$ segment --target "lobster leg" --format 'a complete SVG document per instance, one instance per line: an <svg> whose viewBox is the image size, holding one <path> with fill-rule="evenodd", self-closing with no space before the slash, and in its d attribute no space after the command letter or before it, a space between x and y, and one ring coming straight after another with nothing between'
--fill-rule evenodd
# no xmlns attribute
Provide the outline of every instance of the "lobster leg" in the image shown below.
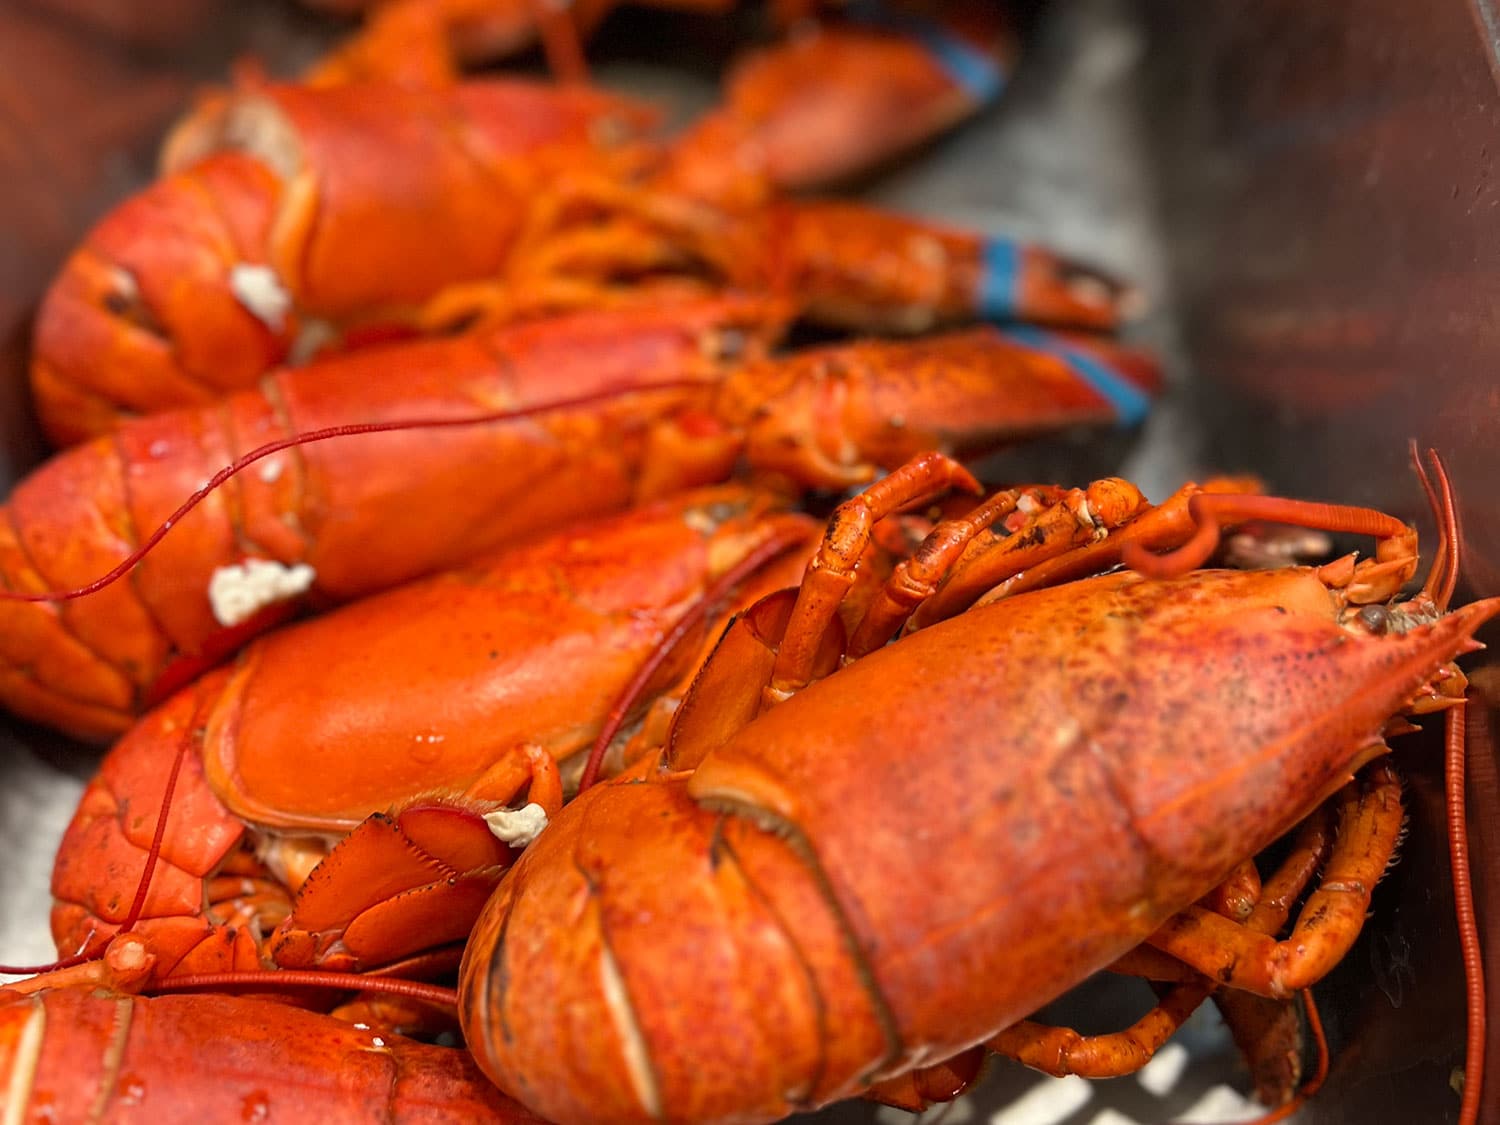
<svg viewBox="0 0 1500 1125"><path fill-rule="evenodd" d="M1168 990L1156 1007L1123 1032L1085 1037L1072 1030L1024 1020L986 1041L990 1049L1056 1077L1076 1074L1092 1078L1112 1077L1130 1073L1144 1066L1199 1005L1219 987L1217 980L1194 973ZM1260 934L1274 934L1285 922L1291 907L1327 854L1331 840L1326 805L1304 821L1291 851L1271 880L1261 887L1250 860L1207 897L1216 905L1203 913ZM1263 1023L1255 1025L1260 1034L1246 1049L1257 1075L1268 1073L1288 1052L1279 1049L1287 1034L1280 1015L1291 1010L1277 1004L1274 1014L1237 1007L1231 1026L1238 1032L1250 1032L1249 1020L1256 1015ZM1131 971L1128 959L1121 959L1111 969ZM1289 1092L1296 1079L1274 1085Z"/></svg>
<svg viewBox="0 0 1500 1125"><path fill-rule="evenodd" d="M1366 604L1390 599L1415 575L1417 564L1416 530L1390 516L1375 510L1259 496L1210 495L1202 492L1188 500L1188 510L1193 534L1170 554L1154 555L1145 543L1126 543L1120 557L1123 563L1139 573L1154 578L1176 577L1202 564L1219 544L1222 523L1261 519L1322 530L1371 535L1377 537L1376 557L1355 563L1342 559L1322 568L1322 578L1331 586L1342 587L1351 603Z"/></svg>
<svg viewBox="0 0 1500 1125"><path fill-rule="evenodd" d="M830 627L857 572L859 562L877 522L896 511L956 485L968 488L973 479L955 462L941 454L923 454L839 507L797 593L789 618L751 640L746 658L754 662L758 644L774 646L775 655L764 697L770 703L780 703L811 682L818 667L824 667ZM924 597L930 595L945 569L954 563L979 532L1013 512L1025 497L1033 507L1055 494L1046 490L1028 489L998 495L963 520L941 523L915 558L898 566L884 588L863 613L845 654L850 660L877 648ZM1145 503L1139 492L1123 481L1112 479L1067 494L1025 522L1026 533L1004 541L1018 547L1011 562L1016 570L1057 551L1070 549L1079 533L1091 538L1133 516ZM737 645L743 634L736 633L732 643Z"/></svg>
<svg viewBox="0 0 1500 1125"><path fill-rule="evenodd" d="M798 592L796 605L781 643L767 694L773 701L780 702L810 682L816 653L846 591L854 584L856 568L868 544L873 524L906 506L956 486L978 492L979 485L965 468L943 454L929 454L910 462L840 506L828 523L828 530Z"/></svg>
<svg viewBox="0 0 1500 1125"><path fill-rule="evenodd" d="M982 1043L940 1063L915 1069L903 1075L877 1083L862 1095L866 1099L914 1113L920 1113L934 1104L951 1102L973 1086L980 1078L988 1052Z"/></svg>
<svg viewBox="0 0 1500 1125"><path fill-rule="evenodd" d="M923 601L933 595L947 572L962 560L980 534L1028 499L1028 517L1009 537L993 539L982 551L998 545L1013 574L1051 556L1095 540L1137 515L1147 505L1141 493L1126 481L1112 478L1063 493L1032 488L996 494L964 519L940 523L912 559L898 565L884 589L861 618L846 650L846 659L857 659L884 644ZM830 523L828 536L798 595L798 605L781 645L769 693L779 702L810 682L811 660L842 589L850 580L857 546L868 540L871 526L890 508L870 509L869 499L885 505L887 498L873 489L845 504ZM898 481L903 469L880 483L884 486Z"/></svg>
<svg viewBox="0 0 1500 1125"><path fill-rule="evenodd" d="M1218 478L1203 486L1187 485L1161 504L1108 535L1056 558L1017 569L1006 553L1010 549L1003 540L999 550L972 550L935 595L912 613L911 628L920 628L968 609L1030 590L1053 586L1105 571L1119 564L1126 543L1139 542L1163 549L1182 543L1193 533L1188 511L1189 499L1200 492L1257 492L1259 484L1247 478Z"/></svg>
<svg viewBox="0 0 1500 1125"><path fill-rule="evenodd" d="M1069 1028L1051 1027L1027 1020L1013 1025L985 1042L989 1049L1056 1077L1075 1074L1091 1078L1116 1077L1141 1069L1180 1027L1215 988L1214 982L1201 978L1196 981L1173 986L1152 1010L1125 1031L1086 1037Z"/></svg>
<svg viewBox="0 0 1500 1125"><path fill-rule="evenodd" d="M1025 532L978 539L993 521L985 510L996 500L1008 503L1008 493L997 494L968 517L938 526L909 564L902 564L875 605L866 613L848 647L851 659L874 650L895 635L922 603L936 594L940 583L969 557L979 552L989 560L991 573L1001 557L1011 574L1031 569L1048 558L1101 539L1148 507L1139 490L1117 477L1092 484L1087 490L1075 489L1058 495L1024 524Z"/></svg>
<svg viewBox="0 0 1500 1125"><path fill-rule="evenodd" d="M1345 955L1360 931L1374 886L1390 862L1403 821L1399 779L1388 763L1374 764L1357 787L1348 787L1339 797L1339 832L1321 885L1304 906L1290 939L1279 943L1257 928L1237 924L1196 906L1176 915L1149 939L1150 943L1231 987L1245 989L1263 996L1284 999L1316 982Z"/></svg>

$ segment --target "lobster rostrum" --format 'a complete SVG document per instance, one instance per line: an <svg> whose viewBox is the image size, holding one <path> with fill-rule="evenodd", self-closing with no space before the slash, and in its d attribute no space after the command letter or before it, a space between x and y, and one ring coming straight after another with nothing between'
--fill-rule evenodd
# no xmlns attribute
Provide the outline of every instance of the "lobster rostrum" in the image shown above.
<svg viewBox="0 0 1500 1125"><path fill-rule="evenodd" d="M1135 298L1099 273L1011 239L977 237L861 207L791 203L770 198L782 186L823 181L882 154L834 146L812 123L847 120L846 103L876 116L881 127L844 130L856 137L905 136L890 123L915 114L914 133L937 127L917 108L940 97L898 87L896 106L860 107L862 86L889 81L889 68L867 66L865 45L825 48L862 61L845 65L782 47L735 80L728 105L674 145L645 143L650 111L607 93L494 80L414 87L372 81L324 88L253 81L237 92L213 96L172 134L164 153L165 178L106 217L64 267L40 310L32 368L34 398L48 435L63 445L111 428L125 416L205 401L249 384L277 364L399 336L448 332L464 324L621 299L625 284L664 274L697 284L777 292L793 313L867 329L908 331L979 315L1091 327L1112 327Z"/></svg>
<svg viewBox="0 0 1500 1125"><path fill-rule="evenodd" d="M1319 979L1351 945L1400 830L1399 782L1383 760L1385 735L1407 729L1403 714L1448 709L1462 700L1463 677L1451 663L1500 609L1500 598L1448 610L1459 561L1445 480L1438 559L1423 591L1407 601L1391 600L1417 566L1415 531L1379 512L1231 494L1192 496L1184 545L1157 559L1139 543L1120 548L1131 569L982 603L849 661L837 613L837 590L851 579L860 530L890 502L953 479L928 459L887 479L873 502L837 516L799 591L761 601L730 628L681 705L660 756L578 796L502 880L467 947L460 979L464 1032L483 1068L507 1091L551 1120L771 1120L983 1044L1057 1071L1089 1071L1089 1054L1072 1038L1022 1022L1029 1013L1144 942L1202 973L1164 1001L1156 1024L1169 1032L1215 986L1286 998ZM1326 801L1341 819L1322 877L1286 942L1196 904ZM1225 521L1263 519L1378 536L1375 558L1253 572L1199 570ZM911 608L963 550L947 547L922 583L892 579L893 598ZM1479 1069L1472 1047L1462 1120L1475 1121ZM1141 1061L1139 1051L1106 1060L1113 1073Z"/></svg>
<svg viewBox="0 0 1500 1125"><path fill-rule="evenodd" d="M301 590L324 603L354 598L478 556L535 532L729 476L737 462L799 489L851 487L932 444L966 454L1067 426L1138 421L1159 378L1149 358L1108 344L1049 335L1014 336L986 329L908 342L839 345L760 360L761 314L755 302L710 302L588 313L371 351L277 372L261 389L232 396L221 405L139 419L114 434L60 454L16 488L0 536L0 698L16 712L91 738L118 732L140 711L286 613ZM183 515L179 503L242 452L344 423L403 423L411 429L298 446L261 463ZM128 580L70 601L20 601L88 583L129 560L151 530L170 520L173 529Z"/></svg>

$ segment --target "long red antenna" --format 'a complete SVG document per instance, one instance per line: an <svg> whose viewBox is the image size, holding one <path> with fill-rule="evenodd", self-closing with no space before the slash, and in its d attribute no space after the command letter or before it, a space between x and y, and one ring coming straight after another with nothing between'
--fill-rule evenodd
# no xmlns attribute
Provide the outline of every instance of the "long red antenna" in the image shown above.
<svg viewBox="0 0 1500 1125"><path fill-rule="evenodd" d="M454 989L422 982L352 973L297 970L260 971L184 975L163 981L153 988L154 993L201 991L226 988L275 990L288 988L326 988L401 996L431 1004L447 1011L457 1011L457 993Z"/></svg>
<svg viewBox="0 0 1500 1125"><path fill-rule="evenodd" d="M1463 1092L1460 1106L1459 1125L1478 1125L1486 1044L1487 1012L1482 954L1474 903L1468 846L1465 781L1466 706L1483 704L1466 702L1464 706L1450 709L1447 716L1446 735L1446 796L1448 835L1455 908L1466 986L1467 1027Z"/></svg>
<svg viewBox="0 0 1500 1125"><path fill-rule="evenodd" d="M552 412L587 407L619 398L622 391L610 390L459 418L446 417L349 424L314 430L269 442L245 454L220 470L194 492L133 551L112 569L94 581L73 589L38 593L0 590L0 600L31 602L67 601L87 596L118 581L140 562L168 533L185 516L217 488L255 463L286 449L344 437L421 429L471 426L531 417ZM678 379L630 387L626 393L645 393L703 388L701 380Z"/></svg>

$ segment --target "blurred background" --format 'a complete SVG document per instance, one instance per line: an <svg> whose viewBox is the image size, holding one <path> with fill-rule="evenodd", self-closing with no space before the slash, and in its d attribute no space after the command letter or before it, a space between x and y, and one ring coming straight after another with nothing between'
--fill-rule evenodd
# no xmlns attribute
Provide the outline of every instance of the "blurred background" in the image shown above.
<svg viewBox="0 0 1500 1125"><path fill-rule="evenodd" d="M1441 450L1457 488L1464 538L1463 598L1500 593L1500 323L1500 190L1493 151L1500 142L1495 49L1500 27L1488 0L1437 0L1419 7L1378 0L1336 5L1215 0L1066 0L1023 7L1024 55L1001 105L862 187L869 198L952 222L1042 240L1139 281L1152 307L1134 335L1170 357L1171 390L1141 436L1088 448L1019 449L997 471L1080 478L1091 470L1122 471L1159 500L1184 479L1214 472L1254 471L1279 493L1376 506L1433 531L1407 457L1408 438ZM82 233L123 195L150 179L161 133L202 86L223 80L233 60L248 56L290 75L348 27L283 0L0 0L0 486L6 487L45 454L25 393L28 324L46 284ZM1462 1061L1462 996L1443 838L1438 738L1406 738L1397 759L1409 779L1410 833L1355 953L1320 991L1337 1054L1327 1089L1298 1120L1325 1122L1448 1121L1457 1112L1449 1075ZM44 958L49 856L98 755L14 722L1 730L0 844L11 858L0 870L0 941L7 959ZM736 20L627 9L610 19L589 50L601 83L665 98L683 115L712 101L716 74L737 43ZM1223 1056L1157 1092L1133 1079L1053 1096L1051 1107L1025 1108L1042 1080L1013 1067L949 1120L1044 1121L1225 1120L1235 1105L1212 1091L1241 1077ZM1500 796L1489 736L1494 710L1478 706L1469 787L1477 889L1490 966L1500 966ZM1500 1053L1492 1047L1489 1119L1500 1120Z"/></svg>

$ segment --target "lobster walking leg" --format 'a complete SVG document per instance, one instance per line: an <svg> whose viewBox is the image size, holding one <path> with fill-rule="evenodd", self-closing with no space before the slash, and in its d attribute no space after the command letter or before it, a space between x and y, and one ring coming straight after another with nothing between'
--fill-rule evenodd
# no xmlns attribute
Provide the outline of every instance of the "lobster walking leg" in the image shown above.
<svg viewBox="0 0 1500 1125"><path fill-rule="evenodd" d="M1321 978L1348 952L1363 922L1374 887L1390 861L1403 822L1399 779L1387 763L1375 763L1367 769L1358 799L1342 802L1339 832L1322 884L1303 908L1291 937L1279 943L1273 938L1235 924L1196 906L1173 918L1149 939L1152 944L1228 985L1275 998L1287 998Z"/></svg>
<svg viewBox="0 0 1500 1125"><path fill-rule="evenodd" d="M1117 1077L1141 1069L1216 988L1213 982L1202 978L1193 982L1172 986L1153 1009L1124 1031L1086 1037L1068 1028L1050 1027L1025 1020L985 1041L987 1048L1055 1077L1075 1075L1091 1078Z"/></svg>
<svg viewBox="0 0 1500 1125"><path fill-rule="evenodd" d="M987 1048L1058 1078L1072 1074L1095 1078L1119 1076L1141 1068L1209 995L1219 995L1220 980L1196 973L1174 985L1154 1009L1127 1031L1099 1036L1082 1036L1071 1030L1024 1020L986 1041ZM1263 888L1257 888L1255 901L1244 904L1245 917L1234 919L1236 900L1230 899L1203 913L1235 922L1251 932L1274 935L1284 925L1292 907L1326 856L1331 840L1324 806L1303 822L1291 852ZM1275 1048L1256 1041L1248 1054L1260 1074L1280 1060L1270 1056ZM1274 1086L1289 1097L1296 1078ZM1345 793L1342 803L1357 802L1358 797ZM1221 884L1212 897L1220 898L1227 885ZM1156 977L1151 968L1146 970L1147 977ZM1119 962L1110 969L1120 972Z"/></svg>
<svg viewBox="0 0 1500 1125"><path fill-rule="evenodd" d="M1160 505L1107 535L1053 558L1041 560L1037 565L1018 567L1010 554L1019 548L1008 540L978 548L959 560L939 590L912 610L910 622L916 629L976 606L1103 572L1120 563L1127 544L1138 541L1160 549L1181 545L1196 529L1187 509L1192 496L1202 492L1258 492L1259 484L1247 478L1217 478L1202 486L1189 483Z"/></svg>

